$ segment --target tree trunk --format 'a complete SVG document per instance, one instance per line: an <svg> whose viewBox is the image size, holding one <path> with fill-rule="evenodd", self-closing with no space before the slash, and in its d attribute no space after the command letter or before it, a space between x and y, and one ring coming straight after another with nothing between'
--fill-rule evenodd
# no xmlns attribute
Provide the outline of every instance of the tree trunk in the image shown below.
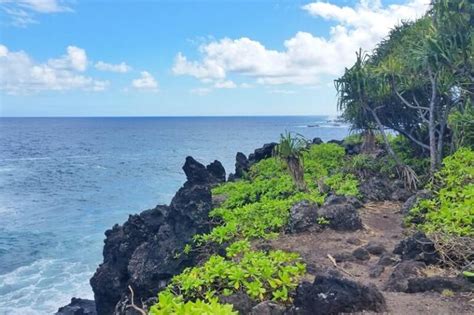
<svg viewBox="0 0 474 315"><path fill-rule="evenodd" d="M292 157L288 157L287 160L287 164L290 171L290 173L299 191L306 191L307 189L306 184L304 180L304 170L299 159L300 158Z"/></svg>
<svg viewBox="0 0 474 315"><path fill-rule="evenodd" d="M372 109L367 107L367 110L371 113L384 140L385 145L388 153L395 161L398 167L403 166L403 164L400 160L397 155L392 148L384 129L383 125L375 111Z"/></svg>
<svg viewBox="0 0 474 315"><path fill-rule="evenodd" d="M365 130L363 134L363 141L361 151L364 153L373 153L375 150L375 135L373 131L374 130L368 129L370 130Z"/></svg>
<svg viewBox="0 0 474 315"><path fill-rule="evenodd" d="M436 92L436 82L433 74L430 68L428 68L429 77L431 82L431 87L432 91L429 106L429 112L428 129L429 135L430 157L430 175L432 178L437 168L437 148L435 132L436 125L435 120L435 114Z"/></svg>

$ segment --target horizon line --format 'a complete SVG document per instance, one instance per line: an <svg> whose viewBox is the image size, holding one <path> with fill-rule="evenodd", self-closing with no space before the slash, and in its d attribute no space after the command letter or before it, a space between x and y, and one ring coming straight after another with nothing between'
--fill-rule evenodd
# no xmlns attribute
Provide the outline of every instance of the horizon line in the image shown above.
<svg viewBox="0 0 474 315"><path fill-rule="evenodd" d="M116 116L62 116L0 116L0 119L7 118L228 118L239 117L243 118L248 117L304 117L327 116L341 116L338 114L298 114L294 115L290 114L274 115L269 114L269 115L263 114L265 115L164 115L134 116L130 115Z"/></svg>

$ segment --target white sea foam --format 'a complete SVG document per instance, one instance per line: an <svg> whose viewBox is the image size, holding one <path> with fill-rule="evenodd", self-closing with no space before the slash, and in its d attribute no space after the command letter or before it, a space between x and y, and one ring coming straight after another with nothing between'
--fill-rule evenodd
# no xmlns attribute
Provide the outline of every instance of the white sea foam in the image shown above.
<svg viewBox="0 0 474 315"><path fill-rule="evenodd" d="M31 265L20 267L9 273L0 275L0 315L31 315L52 314L56 312L59 307L68 304L70 301L71 297L92 298L93 294L88 282L93 272L93 268L84 264L59 260L47 260L43 259L35 262Z"/></svg>

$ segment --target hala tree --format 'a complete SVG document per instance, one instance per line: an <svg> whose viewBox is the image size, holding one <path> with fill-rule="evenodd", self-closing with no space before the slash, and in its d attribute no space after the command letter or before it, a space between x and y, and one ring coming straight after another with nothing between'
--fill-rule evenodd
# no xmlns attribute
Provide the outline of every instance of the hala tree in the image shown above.
<svg viewBox="0 0 474 315"><path fill-rule="evenodd" d="M339 106L344 112L343 116L355 126L365 125L369 127L375 125L384 136L383 129L389 128L397 131L423 150L429 152L430 160L430 174L434 174L443 156L447 140L453 138L448 126L448 117L456 110L463 114L473 107L471 101L473 90L473 63L472 16L474 4L464 0L435 0L432 4L432 8L423 18L411 23L404 23L392 30L388 38L382 41L370 56L359 52L355 66L345 70L344 75L335 82L339 93ZM388 145L389 153L396 158Z"/></svg>
<svg viewBox="0 0 474 315"><path fill-rule="evenodd" d="M303 153L307 146L307 142L302 136L298 134L294 136L290 132L285 132L285 134L281 134L280 142L275 148L274 152L277 157L286 163L288 170L298 189L298 190L303 191L307 190L306 184L304 180Z"/></svg>

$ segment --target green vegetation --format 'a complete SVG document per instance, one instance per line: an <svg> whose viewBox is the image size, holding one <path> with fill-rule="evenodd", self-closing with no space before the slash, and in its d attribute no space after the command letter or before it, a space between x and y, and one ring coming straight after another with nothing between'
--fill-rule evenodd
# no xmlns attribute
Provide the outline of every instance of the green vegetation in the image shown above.
<svg viewBox="0 0 474 315"><path fill-rule="evenodd" d="M222 243L238 239L270 238L282 230L287 223L290 208L294 204L303 200L312 201L319 204L323 203L325 196L324 190L320 186L324 186L340 195L355 196L359 195L357 179L351 174L344 174L343 169L345 152L341 146L334 144L322 144L312 146L301 155L304 160L304 176L306 191L302 192L298 189L286 170L288 166L279 159L271 158L261 161L251 167L247 179L235 182L226 183L213 189L213 195L224 195L226 199L219 208L214 209L209 215L223 222L208 234L195 236L195 240L200 244L209 242Z"/></svg>
<svg viewBox="0 0 474 315"><path fill-rule="evenodd" d="M303 137L299 135L293 136L289 132L285 132L287 133L281 135L280 143L276 146L275 151L275 155L280 159L286 162L287 168L297 187L301 191L306 191L306 184L304 178L304 171L302 157L307 145L307 143Z"/></svg>
<svg viewBox="0 0 474 315"><path fill-rule="evenodd" d="M192 313L233 314L231 306L219 304L216 298L242 291L257 301L270 299L283 303L290 302L291 292L296 288L299 279L306 271L297 254L275 251L264 252L252 250L250 241L256 239L267 239L277 235L286 226L291 206L305 199L322 205L328 189L342 195L359 196L358 181L354 175L344 173L345 150L341 146L334 144L321 144L299 151L299 157L304 174L305 190L301 191L288 169L291 168L285 159L273 157L261 161L251 167L245 178L235 182L228 182L214 188L212 194L226 197L221 205L211 211L210 215L218 224L208 234L196 235L194 244L185 246L182 255L189 254L196 247L212 244L227 245L225 257L214 254L202 265L187 269L173 278L167 289L159 295L159 302L152 307L151 314ZM326 225L330 222L324 218L318 218L317 224ZM321 186L328 188L323 190Z"/></svg>
<svg viewBox="0 0 474 315"><path fill-rule="evenodd" d="M412 210L410 214L412 219L415 217L422 217L424 222L421 227L429 233L445 233L460 236L474 236L474 151L466 148L461 148L454 154L444 159L443 164L443 168L435 174L435 182L429 186L435 194L435 198L422 200Z"/></svg>
<svg viewBox="0 0 474 315"><path fill-rule="evenodd" d="M167 290L159 293L158 298L158 302L150 308L149 315L200 315L205 314L228 315L236 315L239 313L233 310L233 306L229 304L220 304L217 298L210 299L207 301L200 300L184 302L182 295L176 295Z"/></svg>
<svg viewBox="0 0 474 315"><path fill-rule="evenodd" d="M472 262L472 247L474 208L474 111L472 102L474 63L474 42L472 38L474 5L468 0L434 0L432 9L422 19L397 26L390 34L371 54L359 51L355 62L336 82L343 117L352 124L352 130L362 131L345 139L344 143L350 145L361 144L365 153L346 158L344 148L335 144L308 145L301 136L283 135L273 157L254 164L241 180L223 184L213 189L213 195L222 197L223 202L210 213L216 225L209 233L195 236L195 243L186 246L182 254L187 255L196 247L212 245L227 246L225 256L214 254L203 264L187 269L173 278L167 289L159 294L159 301L151 309L151 314L235 314L231 305L219 304L219 297L241 292L258 301L271 299L283 303L291 302L291 294L306 269L297 254L280 251L253 251L250 241L257 239L267 239L276 235L286 226L291 206L300 201L307 200L322 204L328 192L349 196L359 196L358 179L374 176L401 177L408 188L416 188L419 174L426 174L431 180L427 187L433 191L434 198L419 201L409 215L420 223L418 227L431 235L440 234L471 239L470 243L456 240L446 246L442 245L443 240L435 239L435 245L442 256L466 266ZM389 155L380 157L372 154L376 143L383 145ZM330 223L326 218L318 217L317 223L324 226ZM396 131L398 136L392 135L387 129Z"/></svg>
<svg viewBox="0 0 474 315"><path fill-rule="evenodd" d="M472 17L474 13L474 6L471 1L459 0L434 0L430 11L422 18L412 23L404 23L392 30L388 38L382 41L370 55L360 51L355 64L346 70L343 76L335 81L339 96L339 105L345 119L349 121L355 130L378 130L383 137L388 152L395 161L399 169L403 170L404 164L391 147L385 129L395 130L430 159L430 173L432 177L449 149L460 145L472 147L473 143L472 104L472 97L474 90L472 75L474 67L474 42L471 36L473 30Z"/></svg>
<svg viewBox="0 0 474 315"><path fill-rule="evenodd" d="M266 252L252 250L249 242L245 240L240 240L227 247L226 258L219 255L213 255L201 266L186 269L180 274L174 277L166 289L159 294L159 301L150 309L150 314L205 314L237 314L232 311L232 305L223 305L218 302L218 296L226 296L239 292L243 292L253 299L260 301L271 299L282 303L291 302L290 293L296 288L300 278L306 271L305 265L301 263L299 255L292 253L287 253L279 250Z"/></svg>
<svg viewBox="0 0 474 315"><path fill-rule="evenodd" d="M285 302L289 300L288 293L295 289L299 279L305 272L305 265L301 263L298 255L281 251L271 251L267 253L260 251L251 251L249 242L239 242L230 246L227 252L227 257L216 255L211 256L203 266L185 269L183 273L173 278L168 290L180 293L186 300L193 300L198 299L209 300L220 295L228 295L241 291L246 293L252 298L259 301L270 299L277 301Z"/></svg>

